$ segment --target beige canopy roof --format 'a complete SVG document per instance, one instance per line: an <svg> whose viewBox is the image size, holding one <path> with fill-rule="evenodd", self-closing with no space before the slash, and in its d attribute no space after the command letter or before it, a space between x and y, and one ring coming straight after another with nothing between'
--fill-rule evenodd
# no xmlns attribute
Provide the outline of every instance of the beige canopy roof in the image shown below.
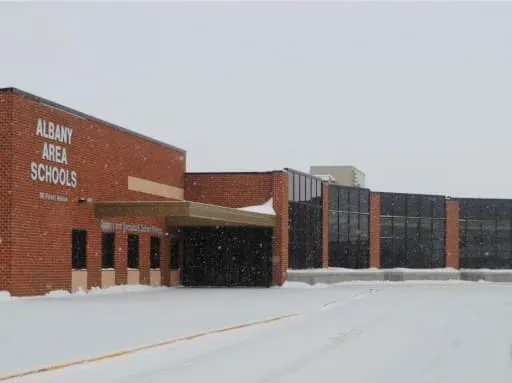
<svg viewBox="0 0 512 383"><path fill-rule="evenodd" d="M275 227L277 218L273 215L247 211L233 208L188 201L105 201L103 202L95 202L95 213L97 218L121 217L165 217L168 225L173 226L246 226Z"/></svg>

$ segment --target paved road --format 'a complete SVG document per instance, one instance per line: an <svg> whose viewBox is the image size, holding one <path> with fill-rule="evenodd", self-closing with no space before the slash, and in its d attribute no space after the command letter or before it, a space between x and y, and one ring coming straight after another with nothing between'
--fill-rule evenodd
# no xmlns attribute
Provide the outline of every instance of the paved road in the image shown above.
<svg viewBox="0 0 512 383"><path fill-rule="evenodd" d="M260 383L335 382L344 381L352 383L410 382L419 383L446 382L476 382L512 383L512 286L483 284L453 285L448 284L378 285L359 287L298 290L290 294L290 304L281 303L283 314L287 311L298 315L278 322L263 324L172 344L131 355L13 380L19 383L68 383L93 382L97 383L184 382ZM267 300L275 303L276 290L268 290L253 301L261 305ZM243 311L244 307L230 308L230 300L223 302L226 317L231 310ZM251 311L251 300L240 301L238 296L237 305L246 305L247 311ZM301 294L307 301L299 304L297 299ZM175 315L187 316L186 310ZM144 331L142 324L137 330Z"/></svg>

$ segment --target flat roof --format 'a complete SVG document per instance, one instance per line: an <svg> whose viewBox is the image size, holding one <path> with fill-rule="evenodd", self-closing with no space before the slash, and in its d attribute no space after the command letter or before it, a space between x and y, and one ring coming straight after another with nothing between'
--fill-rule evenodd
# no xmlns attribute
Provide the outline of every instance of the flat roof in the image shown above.
<svg viewBox="0 0 512 383"><path fill-rule="evenodd" d="M165 218L168 225L175 226L250 226L267 227L272 228L276 226L276 216L268 214L261 213L220 206L189 201L101 201L95 203L95 214L97 218L128 217L160 217Z"/></svg>
<svg viewBox="0 0 512 383"><path fill-rule="evenodd" d="M8 87L6 88L0 88L0 93L12 93L20 95L31 100L56 109L72 114L81 118L87 119L119 131L130 134L137 137L173 150L182 153L186 153L186 150L180 148L136 132L87 114L58 103L49 100L14 87Z"/></svg>

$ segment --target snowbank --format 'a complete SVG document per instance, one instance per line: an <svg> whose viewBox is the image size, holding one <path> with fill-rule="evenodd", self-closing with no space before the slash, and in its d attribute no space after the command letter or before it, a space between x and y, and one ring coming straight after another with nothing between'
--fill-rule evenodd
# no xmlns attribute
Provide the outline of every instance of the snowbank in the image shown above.
<svg viewBox="0 0 512 383"><path fill-rule="evenodd" d="M13 299L10 294L9 292L5 291L0 291L0 303L3 302L9 301Z"/></svg>
<svg viewBox="0 0 512 383"><path fill-rule="evenodd" d="M275 211L273 208L273 200L272 198L269 200L261 205L256 205L238 208L238 210L242 210L245 211L258 213L270 215L276 215Z"/></svg>
<svg viewBox="0 0 512 383"><path fill-rule="evenodd" d="M119 285L106 288L95 287L87 291L80 289L74 293L64 290L54 290L42 296L17 297L13 297L7 292L0 292L0 303L20 299L28 300L39 299L49 299L70 297L77 296L106 295L110 295L127 293L142 292L167 289L170 287L162 286L155 287L147 285Z"/></svg>

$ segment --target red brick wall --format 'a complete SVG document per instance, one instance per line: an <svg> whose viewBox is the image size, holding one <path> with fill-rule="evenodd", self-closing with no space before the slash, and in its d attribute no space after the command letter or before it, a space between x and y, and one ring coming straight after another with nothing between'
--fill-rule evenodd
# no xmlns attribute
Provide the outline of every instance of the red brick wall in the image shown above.
<svg viewBox="0 0 512 383"><path fill-rule="evenodd" d="M236 208L262 204L273 197L273 206L276 213L277 225L274 230L273 249L273 280L274 284L283 284L288 264L288 183L287 172L267 172L265 173L186 173L185 178L185 199L187 200Z"/></svg>
<svg viewBox="0 0 512 383"><path fill-rule="evenodd" d="M328 191L329 193L329 188L327 184L322 184L322 193L323 197L322 202L322 268L328 268L329 264L329 198Z"/></svg>
<svg viewBox="0 0 512 383"><path fill-rule="evenodd" d="M446 254L446 267L449 267L458 269L460 260L459 253L459 205L458 201L452 200L446 200L446 242L445 246Z"/></svg>
<svg viewBox="0 0 512 383"><path fill-rule="evenodd" d="M370 193L370 226L369 230L370 252L370 268L380 268L380 193Z"/></svg>
<svg viewBox="0 0 512 383"><path fill-rule="evenodd" d="M185 153L164 146L136 136L45 105L17 94L9 94L13 101L12 172L12 201L11 206L13 213L11 254L13 254L10 292L19 295L44 293L53 289L71 289L71 228L88 229L87 263L89 287L101 285L101 242L100 221L95 218L92 204L77 204L79 197L89 197L95 200L158 200L164 198L127 190L127 176L134 176L182 188L184 187ZM59 144L67 149L68 165L54 164L41 158L44 142L53 142L35 135L38 118L72 127L73 133L70 145ZM76 171L78 176L76 188L32 181L30 175L31 161L48 164ZM116 282L126 283L126 233L116 233ZM141 281L146 284L149 279L149 234L140 234ZM117 222L156 226L165 230L164 219L123 218ZM58 202L39 199L39 192L43 192L68 197L68 202Z"/></svg>
<svg viewBox="0 0 512 383"><path fill-rule="evenodd" d="M12 98L10 94L0 94L0 291L10 289L8 284L10 272L11 250L10 224L11 222L11 202L10 204L11 195L10 191L11 187L11 156L12 152L11 137L12 109Z"/></svg>
<svg viewBox="0 0 512 383"><path fill-rule="evenodd" d="M262 204L269 200L273 195L273 175L270 171L265 173L187 173L185 176L185 199L192 201L236 208Z"/></svg>

